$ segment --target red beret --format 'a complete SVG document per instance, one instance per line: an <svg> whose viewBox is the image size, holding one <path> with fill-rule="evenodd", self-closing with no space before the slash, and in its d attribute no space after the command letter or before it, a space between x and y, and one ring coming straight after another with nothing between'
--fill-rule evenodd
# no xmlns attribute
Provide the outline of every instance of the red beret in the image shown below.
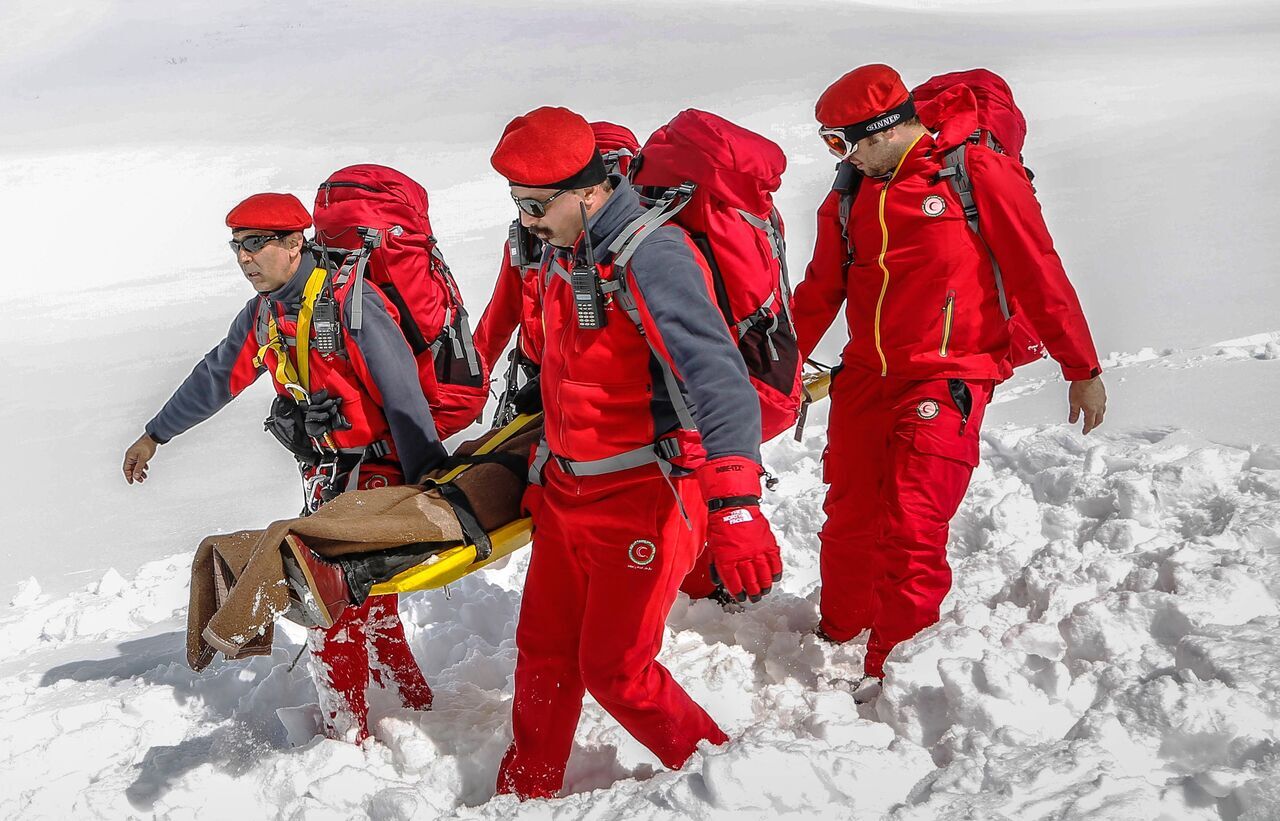
<svg viewBox="0 0 1280 821"><path fill-rule="evenodd" d="M909 93L898 73L889 66L881 64L871 64L857 68L843 76L827 88L818 100L815 109L816 119L824 126L836 128L862 123L876 118L904 104L908 99Z"/></svg>
<svg viewBox="0 0 1280 821"><path fill-rule="evenodd" d="M312 226L311 216L301 202L293 194L271 193L259 193L249 197L234 207L226 216L226 225L233 229L255 229L281 231L301 231Z"/></svg>
<svg viewBox="0 0 1280 821"><path fill-rule="evenodd" d="M542 107L514 119L507 125L491 158L491 165L513 185L535 188L564 188L585 187L603 182L605 178L604 166L597 151L595 134L583 117L567 109L558 107Z"/></svg>

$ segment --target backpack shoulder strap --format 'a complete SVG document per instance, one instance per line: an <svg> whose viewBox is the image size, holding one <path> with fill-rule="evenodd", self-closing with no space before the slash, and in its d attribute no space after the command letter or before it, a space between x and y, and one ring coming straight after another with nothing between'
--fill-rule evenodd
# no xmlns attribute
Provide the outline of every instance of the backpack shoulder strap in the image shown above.
<svg viewBox="0 0 1280 821"><path fill-rule="evenodd" d="M833 183L832 190L840 192L839 207L839 217L842 237L848 257L851 262L854 252L849 225L852 206L861 184L862 176L854 166L844 161L837 164L836 175Z"/></svg>
<svg viewBox="0 0 1280 821"><path fill-rule="evenodd" d="M945 153L943 157L943 167L938 174L939 179L945 178L960 201L967 224L987 249L994 275L1000 309L1007 321L1012 315L1009 306L1000 266L980 230L978 209L973 194L973 183L965 162L969 145L983 144L992 150L999 151L998 146L989 134L978 129L967 139Z"/></svg>
<svg viewBox="0 0 1280 821"><path fill-rule="evenodd" d="M254 326L255 341L261 349L271 343L272 320L269 300L264 297L259 297Z"/></svg>
<svg viewBox="0 0 1280 821"><path fill-rule="evenodd" d="M309 391L309 361L311 326L316 302L321 292L329 282L329 272L324 266L317 266L309 276L304 291L303 300L299 310L295 334L295 347L297 354L297 370L302 386Z"/></svg>
<svg viewBox="0 0 1280 821"><path fill-rule="evenodd" d="M617 267L624 269L641 241L653 230L669 221L690 203L697 185L692 182L686 182L681 185L665 189L646 212L631 222L608 246L607 251L613 255L613 264Z"/></svg>

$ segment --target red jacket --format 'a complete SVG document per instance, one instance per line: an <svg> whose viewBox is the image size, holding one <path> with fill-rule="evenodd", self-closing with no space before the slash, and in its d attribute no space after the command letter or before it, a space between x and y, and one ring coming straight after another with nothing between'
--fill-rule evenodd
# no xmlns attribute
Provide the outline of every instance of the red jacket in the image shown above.
<svg viewBox="0 0 1280 821"><path fill-rule="evenodd" d="M886 376L915 380L949 378L1004 380L1011 375L1009 327L999 305L995 277L984 238L1000 265L1009 301L1032 325L1068 380L1083 380L1101 372L1083 311L1055 250L1033 190L1019 162L979 144L968 146L966 162L979 215L981 239L968 227L959 199L947 180L938 178L943 152L961 142L977 128L976 105L968 92L955 95L938 118L942 128L936 139L927 133L913 145L889 179L862 179L848 219L852 254L846 252L839 215L840 192L833 190L819 208L815 253L795 294L796 331L802 356L809 356L844 302L851 337L842 355L845 365Z"/></svg>
<svg viewBox="0 0 1280 821"><path fill-rule="evenodd" d="M497 370L496 363L516 327L520 327L520 343L523 356L531 362L540 363L542 355L542 331L538 303L536 270L523 271L511 263L509 246L504 244L504 254L493 294L478 324L474 337L474 343L481 358L490 365L491 370Z"/></svg>
<svg viewBox="0 0 1280 821"><path fill-rule="evenodd" d="M599 275L606 283L625 275L644 329L643 337L616 297L605 298L605 326L599 330L578 327L574 295L568 281L575 258L582 258L581 239L572 250L546 246L538 278L540 313L545 339L540 373L545 436L551 454L567 461L590 462L616 457L665 439L676 439L681 458L671 460L682 468L695 469L704 459L738 455L759 462L760 426L759 401L749 381L743 361L711 296L710 270L686 233L672 224L653 230L640 242L625 271L616 271L606 249L645 210L631 186L614 176L615 190L607 203L590 220L591 239L597 255ZM660 356L671 366L681 398L674 398L654 357ZM678 403L692 413L692 429L679 418Z"/></svg>
<svg viewBox="0 0 1280 821"><path fill-rule="evenodd" d="M415 358L398 325L396 310L375 284L365 281L362 291L363 326L358 332L349 329L353 297L350 282L334 291L342 312L342 351L322 356L312 345L309 355L309 388L342 398L339 410L352 427L332 432L335 446L344 449L361 449L382 441L390 451L381 461L399 465L405 477L411 482L446 456L418 377ZM294 276L276 292L251 298L234 320L226 337L208 353L145 428L148 434L162 444L212 416L267 371L278 394L286 391L275 378L278 355L274 349L265 349L260 364L255 363L265 331L259 332L260 307L264 306L277 323L278 332L288 347L291 363L297 365L296 334L297 315L306 283L316 266L311 252L305 253Z"/></svg>

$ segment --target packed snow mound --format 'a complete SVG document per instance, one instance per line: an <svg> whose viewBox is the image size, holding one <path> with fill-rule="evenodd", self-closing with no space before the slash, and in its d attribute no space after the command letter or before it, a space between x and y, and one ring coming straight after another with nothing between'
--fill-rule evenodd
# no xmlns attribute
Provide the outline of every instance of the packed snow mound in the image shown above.
<svg viewBox="0 0 1280 821"><path fill-rule="evenodd" d="M1182 431L1150 430L1084 439L1060 427L1001 427L984 434L985 461L953 526L950 548L956 582L940 622L892 654L882 692L871 704L856 705L844 682L860 674L863 642L832 649L808 633L816 620L822 426L811 422L806 442L779 441L766 448L766 460L784 482L768 509L784 544L788 573L774 595L735 614L707 602L677 601L661 659L734 738L723 748L704 748L681 772L668 772L589 699L561 800L526 804L491 796L498 762L508 742L515 623L527 550L503 567L468 577L450 589L401 598L409 639L437 694L432 712L407 712L385 693L372 691L372 741L358 747L317 737L318 713L305 659L292 666L303 642L302 630L285 624L273 655L190 673L183 662L186 556L153 563L128 580L113 571L74 595L51 599L29 580L0 617L1 818L233 817L318 818L744 818L765 817L1071 819L1264 819L1280 815L1275 752L1280 741L1280 448L1215 446Z"/></svg>

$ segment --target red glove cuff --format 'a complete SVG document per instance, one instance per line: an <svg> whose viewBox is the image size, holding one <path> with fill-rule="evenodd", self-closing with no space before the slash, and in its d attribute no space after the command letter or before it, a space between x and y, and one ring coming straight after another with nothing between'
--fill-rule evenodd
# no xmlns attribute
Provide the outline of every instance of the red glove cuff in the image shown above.
<svg viewBox="0 0 1280 821"><path fill-rule="evenodd" d="M709 460L696 470L695 474L704 498L709 502L714 499L728 497L761 497L761 483L762 467L752 459L739 456L728 456Z"/></svg>

